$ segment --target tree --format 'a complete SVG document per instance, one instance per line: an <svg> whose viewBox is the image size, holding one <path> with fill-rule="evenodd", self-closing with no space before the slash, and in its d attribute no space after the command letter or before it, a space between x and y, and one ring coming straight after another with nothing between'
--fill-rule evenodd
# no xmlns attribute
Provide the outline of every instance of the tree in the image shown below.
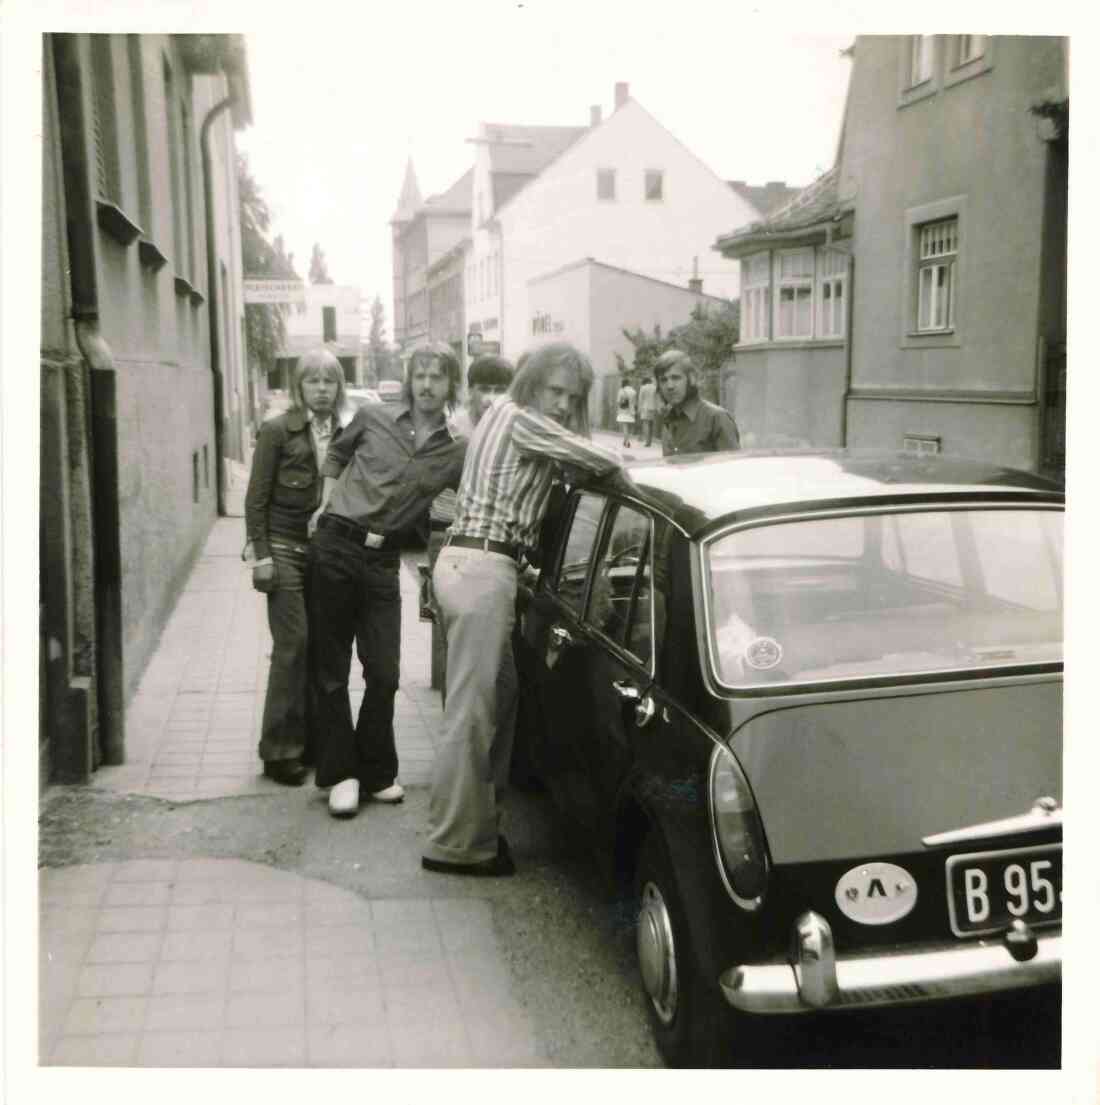
<svg viewBox="0 0 1100 1105"><path fill-rule="evenodd" d="M720 402L720 374L722 366L732 360L739 337L739 301L728 301L719 306L697 304L692 309L688 321L671 329L667 335L663 335L659 324L655 324L652 336L639 327L632 331L624 327L622 332L634 347L633 370L641 376L652 374L654 364L663 353L671 349L678 349L689 354L703 376L700 389L704 396L714 402ZM617 354L620 372L629 371L624 359Z"/></svg>
<svg viewBox="0 0 1100 1105"><path fill-rule="evenodd" d="M376 382L380 380L400 377L399 361L395 366L395 356L385 340L385 310L380 297L376 294L370 308L371 323L368 338L368 372Z"/></svg>
<svg viewBox="0 0 1100 1105"><path fill-rule="evenodd" d="M309 272L309 282L314 285L332 284L333 280L329 275L324 254L318 243L313 243Z"/></svg>
<svg viewBox="0 0 1100 1105"><path fill-rule="evenodd" d="M736 345L739 339L739 301L728 301L720 307L698 304L693 308L688 322L672 329L668 335L674 346L689 354L696 366L702 370L704 379L701 389L705 397L715 402L721 402L721 368L734 359Z"/></svg>
<svg viewBox="0 0 1100 1105"><path fill-rule="evenodd" d="M293 266L293 257L285 252L281 236L276 237L274 246L266 239L272 223L271 211L258 183L252 175L245 156L238 153L237 168L243 270L246 276L267 276L300 279ZM285 307L265 304L245 304L245 335L250 358L267 369L286 343Z"/></svg>

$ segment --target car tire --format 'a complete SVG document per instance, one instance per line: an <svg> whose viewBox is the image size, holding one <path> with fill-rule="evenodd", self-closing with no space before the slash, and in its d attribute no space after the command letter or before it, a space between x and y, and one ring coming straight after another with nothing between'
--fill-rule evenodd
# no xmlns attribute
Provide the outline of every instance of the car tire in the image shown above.
<svg viewBox="0 0 1100 1105"><path fill-rule="evenodd" d="M676 882L663 842L652 831L642 845L636 870L635 889L637 908L635 935L642 989L648 1017L659 1050L669 1067L711 1067L723 1065L733 1043L732 1020L714 984L709 987L699 969Z"/></svg>

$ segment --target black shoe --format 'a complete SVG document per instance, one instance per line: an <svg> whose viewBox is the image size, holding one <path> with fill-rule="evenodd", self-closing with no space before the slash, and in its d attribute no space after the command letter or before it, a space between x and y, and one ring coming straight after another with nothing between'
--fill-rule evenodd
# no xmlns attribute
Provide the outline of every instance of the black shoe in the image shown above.
<svg viewBox="0 0 1100 1105"><path fill-rule="evenodd" d="M307 768L297 759L265 761L262 774L280 784L295 787L303 785L309 773Z"/></svg>
<svg viewBox="0 0 1100 1105"><path fill-rule="evenodd" d="M506 877L514 875L516 870L507 841L503 836L498 836L498 848L497 855L491 859L474 863L455 863L437 860L427 857L422 857L422 868L433 872L485 877Z"/></svg>

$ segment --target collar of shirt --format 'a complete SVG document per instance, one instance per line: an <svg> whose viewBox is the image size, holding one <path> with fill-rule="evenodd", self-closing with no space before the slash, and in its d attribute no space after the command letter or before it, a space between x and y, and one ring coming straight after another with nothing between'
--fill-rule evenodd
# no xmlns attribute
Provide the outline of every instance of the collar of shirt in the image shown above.
<svg viewBox="0 0 1100 1105"><path fill-rule="evenodd" d="M426 440L430 440L439 430L444 430L452 441L459 439L460 435L457 427L445 413L443 418L440 422L431 432ZM406 403L402 403L394 420L400 422L408 421L410 428L410 432L414 432L413 425L413 415L412 408Z"/></svg>
<svg viewBox="0 0 1100 1105"><path fill-rule="evenodd" d="M694 423L700 407L698 396L692 396L687 399L681 404L674 408L669 413L676 418L683 418Z"/></svg>

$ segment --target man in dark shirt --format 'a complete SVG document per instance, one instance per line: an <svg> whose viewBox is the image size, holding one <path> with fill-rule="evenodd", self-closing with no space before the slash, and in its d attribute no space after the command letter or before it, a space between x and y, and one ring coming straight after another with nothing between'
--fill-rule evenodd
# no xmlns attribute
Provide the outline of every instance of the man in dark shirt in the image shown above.
<svg viewBox="0 0 1100 1105"><path fill-rule="evenodd" d="M667 406L662 417L661 437L663 456L692 453L734 450L740 447L738 428L731 414L723 408L704 399L698 393L699 372L687 353L679 350L669 350L658 358L654 366L654 375Z"/></svg>
<svg viewBox="0 0 1100 1105"><path fill-rule="evenodd" d="M365 404L328 452L324 467L324 499L313 520L317 530L310 546L310 585L317 698L317 786L330 787L329 810L336 817L351 817L357 812L361 784L376 801L400 802L405 792L396 780L398 764L393 729L394 700L399 678L401 607L399 584L399 548L402 538L424 517L433 498L445 487L458 487L467 443L453 432L445 417L456 400L460 375L457 360L447 344L435 343L413 353L407 369L403 404ZM358 635L361 641L366 690L353 730L348 690L352 641Z"/></svg>

